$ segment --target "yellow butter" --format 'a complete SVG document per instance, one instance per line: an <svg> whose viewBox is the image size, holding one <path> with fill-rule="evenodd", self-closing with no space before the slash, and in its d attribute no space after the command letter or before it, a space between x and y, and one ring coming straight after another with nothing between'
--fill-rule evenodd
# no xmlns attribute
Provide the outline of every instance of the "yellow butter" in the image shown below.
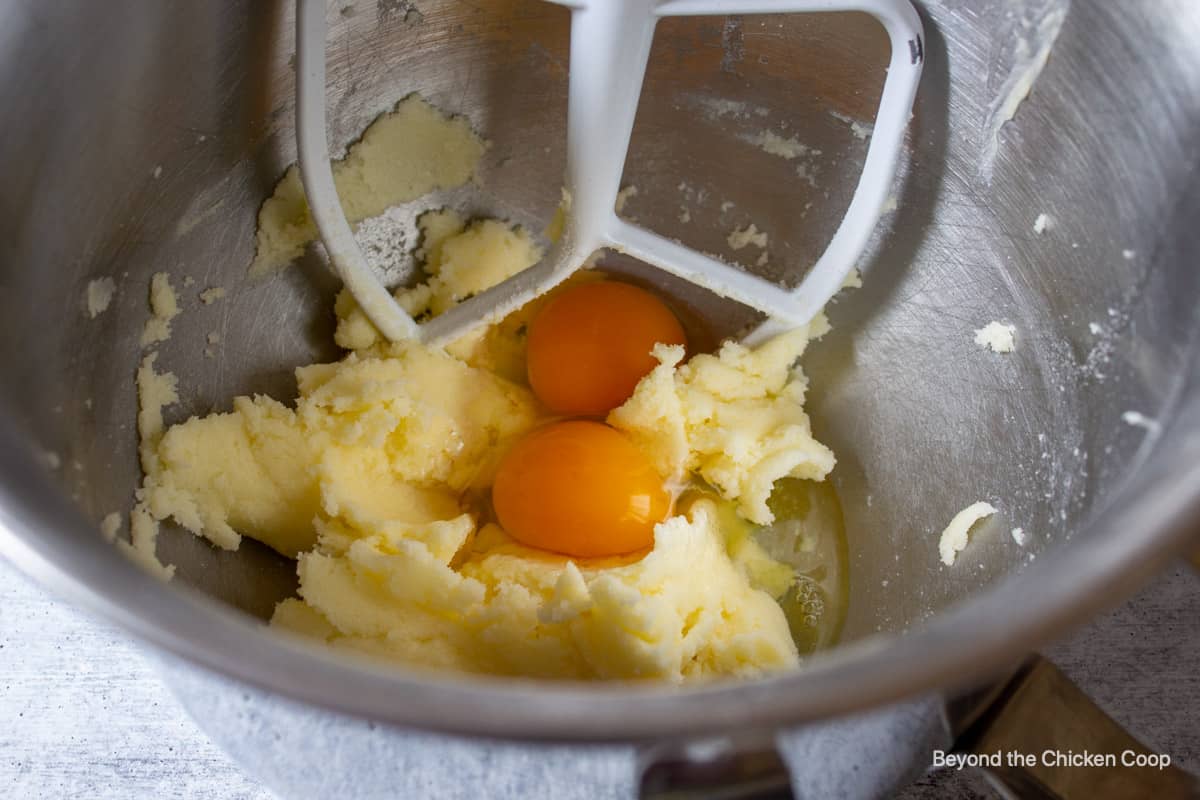
<svg viewBox="0 0 1200 800"><path fill-rule="evenodd" d="M393 294L401 307L414 318L435 315L533 265L542 257L542 249L524 229L491 219L480 219L468 223L455 211L442 209L424 213L417 219L423 246L416 254L428 279L415 287L400 289ZM341 290L334 307L338 318L335 340L341 347L353 350L369 349L380 343L382 338L347 290ZM451 351L473 363L472 354L484 359L485 351L498 361L510 361L513 355L500 353L511 339L503 343L481 331L451 346ZM524 376L508 375L519 380Z"/></svg>
<svg viewBox="0 0 1200 800"><path fill-rule="evenodd" d="M683 365L683 347L658 345L653 352L661 364L639 383L632 397L608 416L609 424L628 433L655 462L662 475L679 478L691 472L700 475L724 497L736 503L740 514L754 523L769 524L774 518L766 504L775 481L786 476L822 481L836 463L832 451L814 439L803 404L807 383L801 371L792 368L813 335L809 326L785 333L754 349L727 341L715 355L699 354Z"/></svg>
<svg viewBox="0 0 1200 800"><path fill-rule="evenodd" d="M232 412L187 421L168 430L147 460L143 496L156 519L170 518L221 547L236 548L240 534L249 535L292 557L313 547L317 535L313 522L321 512L336 516L343 508L373 510L376 515L421 522L458 513L458 493L469 488L489 485L499 455L510 441L537 421L537 407L528 390L468 366L446 354L413 344L392 346L385 357L350 356L338 364L308 366L297 371L300 396L294 410L266 397L236 398Z"/></svg>
<svg viewBox="0 0 1200 800"><path fill-rule="evenodd" d="M415 94L402 99L393 110L380 116L364 132L360 140L349 148L346 157L331 164L335 185L347 220L353 223L377 215L395 205L416 199L436 189L457 187L471 180L487 144L473 132L465 118L446 116ZM255 257L249 271L252 276L263 276L283 267L303 254L305 246L318 235L310 215L297 165L289 168L259 212Z"/></svg>
<svg viewBox="0 0 1200 800"><path fill-rule="evenodd" d="M755 589L727 554L712 501L700 500L687 511L657 526L654 550L641 559L585 564L520 546L492 525L480 533L482 549L472 550L458 569L451 568L454 543L466 540L472 526L468 518L348 537L343 532L300 558L301 594L308 608L297 609L293 600L280 605L273 624L306 634L315 631L328 642L419 666L493 674L582 679L660 679L674 682L734 675L755 675L796 665L797 655L782 611L769 594Z"/></svg>

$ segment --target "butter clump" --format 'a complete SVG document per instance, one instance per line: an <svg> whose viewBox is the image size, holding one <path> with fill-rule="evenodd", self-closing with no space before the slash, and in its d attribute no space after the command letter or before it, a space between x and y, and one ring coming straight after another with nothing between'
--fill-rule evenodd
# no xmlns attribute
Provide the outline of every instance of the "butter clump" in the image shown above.
<svg viewBox="0 0 1200 800"><path fill-rule="evenodd" d="M171 334L170 322L180 313L177 295L167 273L159 272L152 276L149 296L152 315L145 323L140 343L145 347L167 340Z"/></svg>
<svg viewBox="0 0 1200 800"><path fill-rule="evenodd" d="M701 476L725 498L735 503L739 514L756 524L770 524L774 516L766 504L775 481L784 477L823 480L836 463L832 451L813 437L809 419L803 408L807 379L793 366L814 334L828 325L820 317L808 326L778 336L755 349L727 341L715 355L698 354L683 365L683 347L658 345L653 351L660 364L640 382L631 398L608 415L609 424L628 433L654 461L661 474L678 480L691 471Z"/></svg>
<svg viewBox="0 0 1200 800"><path fill-rule="evenodd" d="M347 220L353 224L386 211L390 207L419 198L433 190L457 187L471 180L487 145L472 129L465 118L445 116L418 95L410 95L399 102L393 111L381 115L365 130L360 140L350 147L345 158L332 163L334 182ZM253 276L263 276L302 256L305 246L318 236L309 211L297 165L292 165L259 211L256 254L248 272Z"/></svg>
<svg viewBox="0 0 1200 800"><path fill-rule="evenodd" d="M144 474L149 477L161 468L157 450L165 429L163 408L178 402L177 377L170 372L160 373L154 368L158 353L149 353L143 357L136 374L138 404L137 427L139 438L139 459ZM158 523L146 507L145 487L135 493L136 504L130 514L130 541L117 540L118 548L149 572L162 580L168 580L174 575L174 566L163 565L156 553L156 543L159 530ZM119 525L119 519L115 527L107 517L104 526L110 526L114 537Z"/></svg>
<svg viewBox="0 0 1200 800"><path fill-rule="evenodd" d="M111 277L105 276L88 282L85 293L85 308L90 318L94 318L107 310L116 291L116 285Z"/></svg>
<svg viewBox="0 0 1200 800"><path fill-rule="evenodd" d="M397 290L394 295L401 307L414 318L433 316L533 265L542 257L542 249L525 229L508 225L496 219L479 219L469 223L454 210L442 209L424 213L417 220L422 236L422 247L416 254L428 279L414 287ZM347 290L343 289L337 297L335 309L338 319L335 340L340 347L353 350L364 350L375 346L382 338ZM471 353L486 334L481 332L451 345L451 350L457 354Z"/></svg>
<svg viewBox="0 0 1200 800"><path fill-rule="evenodd" d="M426 525L367 525L368 520L339 520L324 527L317 549L300 557L301 601L284 601L276 611L272 624L322 639L332 645L424 666L493 674L582 679L661 679L674 682L722 676L749 675L796 666L798 658L783 612L770 595L755 589L728 556L712 500L698 500L683 514L657 526L654 549L641 559L582 564L517 544L493 524L485 527L471 544L472 522L465 516ZM462 566L453 568L454 555L465 547Z"/></svg>
<svg viewBox="0 0 1200 800"><path fill-rule="evenodd" d="M938 545L940 559L944 565L951 566L955 563L958 553L965 549L969 541L970 530L980 521L995 514L997 509L987 502L979 501L958 512L941 534Z"/></svg>
<svg viewBox="0 0 1200 800"><path fill-rule="evenodd" d="M298 368L299 398L294 409L266 396L236 398L231 412L193 419L169 429L143 461L146 476L141 494L155 520L171 519L224 549L237 549L241 535L249 535L292 557L313 547L318 537L316 518L372 513L411 523L425 523L458 512L457 495L470 488L489 485L499 450L534 423L538 409L529 391L465 364L444 353L413 343L400 343L380 357L349 356L339 363Z"/></svg>

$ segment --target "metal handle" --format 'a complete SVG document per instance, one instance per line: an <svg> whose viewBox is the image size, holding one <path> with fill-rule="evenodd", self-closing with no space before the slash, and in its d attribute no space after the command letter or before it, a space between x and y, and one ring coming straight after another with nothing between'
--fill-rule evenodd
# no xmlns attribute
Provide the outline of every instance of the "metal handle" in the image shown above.
<svg viewBox="0 0 1200 800"><path fill-rule="evenodd" d="M721 738L699 741L655 743L638 749L639 800L794 800L789 770L780 754L772 736L754 736L749 738Z"/></svg>
<svg viewBox="0 0 1200 800"><path fill-rule="evenodd" d="M996 790L1005 798L1061 800L1104 800L1108 798L1155 798L1159 800L1200 799L1200 780L1175 766L1161 763L1161 757L1142 744L1090 700L1084 692L1051 663L1037 655L1021 667L1010 680L947 704L947 716L957 735L955 752L997 759L998 763L977 764ZM1008 758L1009 752L1023 755L1021 759Z"/></svg>

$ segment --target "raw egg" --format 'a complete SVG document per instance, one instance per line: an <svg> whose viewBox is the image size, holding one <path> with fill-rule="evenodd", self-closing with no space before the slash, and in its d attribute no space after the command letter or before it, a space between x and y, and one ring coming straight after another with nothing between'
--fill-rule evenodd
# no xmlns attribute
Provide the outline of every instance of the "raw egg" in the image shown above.
<svg viewBox="0 0 1200 800"><path fill-rule="evenodd" d="M632 553L652 547L654 526L668 516L672 500L650 460L620 432L598 421L574 420L554 423L537 429L518 441L502 460L493 487L493 503L500 525L521 544L576 557L602 557Z"/></svg>
<svg viewBox="0 0 1200 800"><path fill-rule="evenodd" d="M529 384L542 403L553 412L564 415L603 416L629 399L639 381L658 364L650 353L656 343L687 345L686 335L678 319L660 299L644 289L614 281L598 281L566 289L549 301L530 323L527 362Z"/></svg>

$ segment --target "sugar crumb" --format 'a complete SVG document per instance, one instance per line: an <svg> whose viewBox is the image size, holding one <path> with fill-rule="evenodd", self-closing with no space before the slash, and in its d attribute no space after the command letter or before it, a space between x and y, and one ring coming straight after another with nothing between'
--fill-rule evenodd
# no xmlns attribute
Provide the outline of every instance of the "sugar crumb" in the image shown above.
<svg viewBox="0 0 1200 800"><path fill-rule="evenodd" d="M862 122L846 114L832 110L828 112L830 116L848 125L853 136L857 139L865 141L873 134L873 125L871 124Z"/></svg>
<svg viewBox="0 0 1200 800"><path fill-rule="evenodd" d="M993 321L981 328L976 330L974 340L977 345L997 353L1009 353L1015 349L1015 337L1016 329L1014 325Z"/></svg>
<svg viewBox="0 0 1200 800"><path fill-rule="evenodd" d="M777 156L787 160L791 160L811 154L820 155L821 151L813 149L799 141L796 137L785 137L768 130L763 130L755 137L754 142L760 149L769 154Z"/></svg>
<svg viewBox="0 0 1200 800"><path fill-rule="evenodd" d="M997 509L985 502L976 502L959 512L950 522L940 536L938 546L939 553L942 563L949 567L953 565L959 553L967 546L971 529L980 521L996 513Z"/></svg>
<svg viewBox="0 0 1200 800"><path fill-rule="evenodd" d="M739 250L749 245L753 245L760 248L765 248L768 243L768 236L766 232L758 231L754 223L750 223L747 227L733 230L727 237L727 241L730 247L734 250Z"/></svg>
<svg viewBox="0 0 1200 800"><path fill-rule="evenodd" d="M145 347L168 339L171 334L170 321L180 313L177 295L166 272L159 272L152 276L149 295L152 317L146 321L141 338L141 346Z"/></svg>
<svg viewBox="0 0 1200 800"><path fill-rule="evenodd" d="M631 184L620 190L616 197L615 206L615 210L618 214L622 213L629 199L638 194L638 188Z"/></svg>
<svg viewBox="0 0 1200 800"><path fill-rule="evenodd" d="M1123 422L1130 426L1142 428L1152 435L1158 435L1161 431L1161 423L1137 411L1130 410L1124 412L1121 416Z"/></svg>
<svg viewBox="0 0 1200 800"><path fill-rule="evenodd" d="M202 291L199 295L201 302L208 305L226 296L226 291L223 287L215 286Z"/></svg>
<svg viewBox="0 0 1200 800"><path fill-rule="evenodd" d="M122 525L122 520L121 515L117 512L111 512L103 518L100 524L100 528L102 535L107 542L113 542Z"/></svg>
<svg viewBox="0 0 1200 800"><path fill-rule="evenodd" d="M89 281L85 293L85 302L86 310L90 318L94 318L108 309L115 292L115 283L112 278L108 276Z"/></svg>

